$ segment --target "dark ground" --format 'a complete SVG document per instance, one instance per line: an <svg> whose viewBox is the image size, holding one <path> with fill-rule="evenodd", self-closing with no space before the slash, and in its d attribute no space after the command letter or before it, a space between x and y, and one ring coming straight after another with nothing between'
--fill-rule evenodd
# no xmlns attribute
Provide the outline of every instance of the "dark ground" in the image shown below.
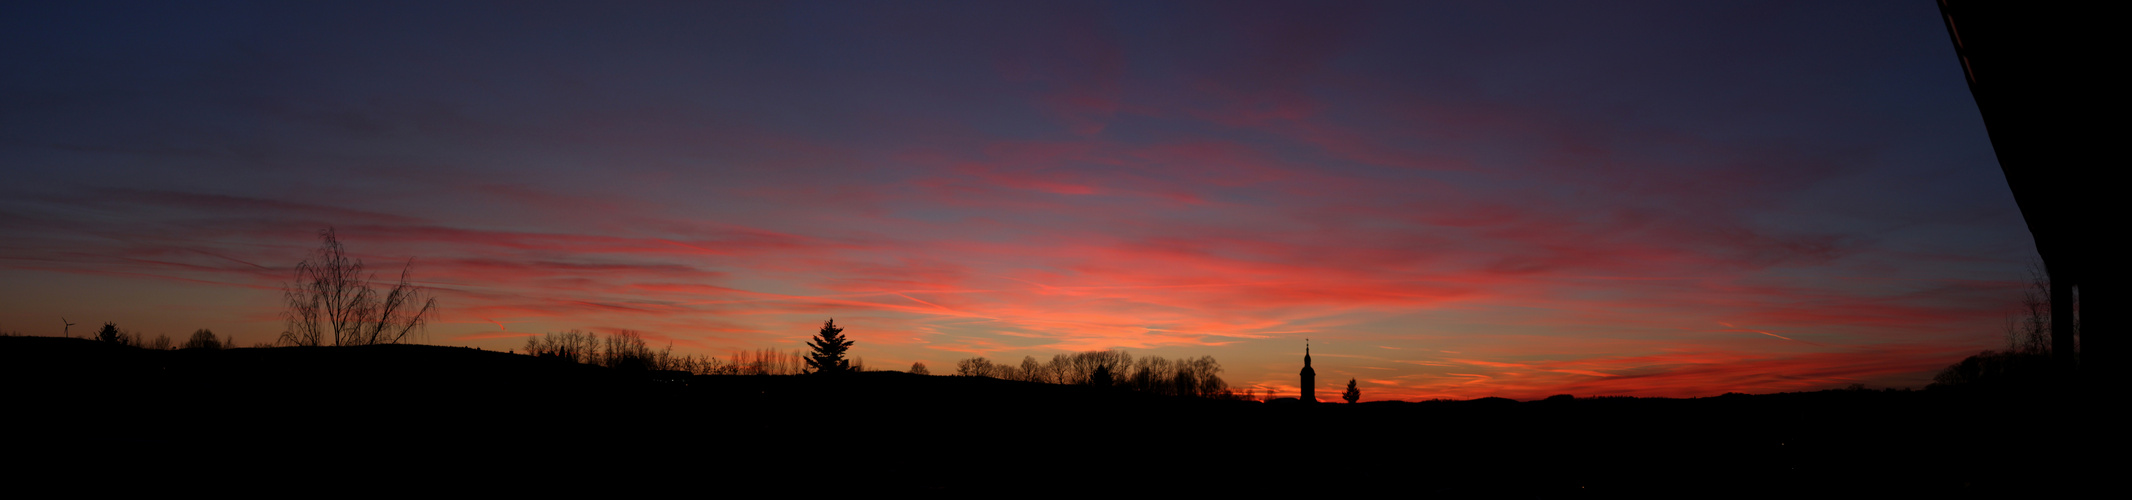
<svg viewBox="0 0 2132 500"><path fill-rule="evenodd" d="M1285 492L1443 498L1692 497L2044 497L2122 494L2121 412L2098 390L1834 391L1680 399L1619 398L1296 404L1195 400L988 379L880 372L846 376L697 376L674 379L471 349L423 346L151 351L64 338L0 337L0 383L8 408L10 455L59 466L283 471L294 477L332 477L335 471L402 471L446 478L623 491L685 483L706 494L754 491L967 494L994 496L1251 495ZM2070 415L2085 428L2067 428L2058 415Z"/></svg>

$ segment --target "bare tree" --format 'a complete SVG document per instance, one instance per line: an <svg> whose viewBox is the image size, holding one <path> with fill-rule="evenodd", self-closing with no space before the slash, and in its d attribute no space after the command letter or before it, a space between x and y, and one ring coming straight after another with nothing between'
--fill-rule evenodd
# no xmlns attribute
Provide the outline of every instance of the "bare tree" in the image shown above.
<svg viewBox="0 0 2132 500"><path fill-rule="evenodd" d="M1054 383L1077 385L1092 384L1092 378L1099 370L1109 374L1117 374L1126 372L1134 362L1129 354L1119 350L1105 350L1054 355L1047 368Z"/></svg>
<svg viewBox="0 0 2132 500"><path fill-rule="evenodd" d="M1046 383L1049 382L1044 366L1040 363L1032 356L1025 356L1019 368L1015 373L1015 379L1030 382Z"/></svg>
<svg viewBox="0 0 2132 500"><path fill-rule="evenodd" d="M549 333L535 337L528 337L525 349L529 355L539 358L571 363L595 364L601 362L599 338L596 333L572 330L562 333Z"/></svg>
<svg viewBox="0 0 2132 500"><path fill-rule="evenodd" d="M285 286L287 330L282 333L279 343L299 346L388 344L404 342L413 333L422 329L437 313L436 300L409 282L411 262L403 268L399 282L381 295L370 283L374 276L365 275L363 263L347 256L330 227L320 231L321 247L309 258L298 264L296 281Z"/></svg>
<svg viewBox="0 0 2132 500"><path fill-rule="evenodd" d="M2006 349L2002 351L1984 351L1946 367L1937 374L1929 388L1954 388L1976 386L2037 383L2048 380L2054 370L2052 355L2054 349L2053 328L2052 289L2048 274L2040 263L2031 263L2029 285L2022 293L2020 314L2008 320L2006 331ZM2077 318L2067 319L2070 332L2077 334Z"/></svg>
<svg viewBox="0 0 2132 500"><path fill-rule="evenodd" d="M919 375L930 375L930 371L923 362L915 362L909 371L909 373Z"/></svg>
<svg viewBox="0 0 2132 500"><path fill-rule="evenodd" d="M773 349L759 349L754 351L733 351L730 355L730 360L718 367L718 374L741 375L794 375L804 373L806 368L805 361L809 358L796 351L786 352Z"/></svg>
<svg viewBox="0 0 2132 500"><path fill-rule="evenodd" d="M2007 351L2026 355L2049 356L2052 346L2051 287L2047 273L2040 262L2032 262L2029 269L2030 283L2022 294L2021 313L2018 317L2010 318L2006 333Z"/></svg>
<svg viewBox="0 0 2132 500"><path fill-rule="evenodd" d="M991 376L994 372L993 364L988 359L981 357L977 357L957 361L957 375L964 376Z"/></svg>
<svg viewBox="0 0 2132 500"><path fill-rule="evenodd" d="M637 332L629 330L622 330L605 338L605 349L601 352L599 364L611 368L622 370L642 371L664 369L657 362L657 354L649 349L647 344Z"/></svg>

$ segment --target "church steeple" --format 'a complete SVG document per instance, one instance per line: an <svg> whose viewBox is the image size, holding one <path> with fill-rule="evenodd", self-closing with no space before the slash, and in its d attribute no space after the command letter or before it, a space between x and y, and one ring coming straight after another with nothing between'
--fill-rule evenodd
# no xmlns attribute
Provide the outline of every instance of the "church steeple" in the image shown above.
<svg viewBox="0 0 2132 500"><path fill-rule="evenodd" d="M1315 398L1315 372L1311 365L1311 360L1309 349L1308 339L1306 339L1306 351L1304 359L1304 366L1300 372L1301 384L1301 395L1300 400L1304 402L1318 402Z"/></svg>

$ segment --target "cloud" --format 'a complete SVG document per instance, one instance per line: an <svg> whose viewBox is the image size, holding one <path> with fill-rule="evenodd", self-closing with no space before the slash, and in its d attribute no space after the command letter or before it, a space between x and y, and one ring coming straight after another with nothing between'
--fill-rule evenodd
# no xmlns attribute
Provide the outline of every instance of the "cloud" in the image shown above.
<svg viewBox="0 0 2132 500"><path fill-rule="evenodd" d="M1294 337L1339 340L1387 360L1320 343L1324 358L1372 365L1372 397L1543 396L1559 392L1670 395L1908 382L1995 338L2028 242L1960 82L1920 77L1945 69L1944 34L1899 8L1830 7L1771 25L1709 23L1719 12L1530 12L1423 5L999 5L827 12L776 5L598 16L531 10L460 27L388 10L297 9L277 13L269 31L219 30L220 21L175 15L146 25L170 37L113 36L104 25L23 34L97 57L26 60L0 151L22 180L0 187L0 266L166 292L180 286L273 292L331 225L355 254L384 275L403 265L446 303L438 336L503 346L502 332L630 328L689 350L791 346L832 315L886 359L1029 355L1106 348L1220 355L1237 381L1292 390ZM230 304L227 317L272 319L266 304ZM573 26L569 51L532 26ZM0 320L42 314L28 306L0 307ZM1844 42L1929 39L1857 50ZM230 51L264 42L281 50Z"/></svg>

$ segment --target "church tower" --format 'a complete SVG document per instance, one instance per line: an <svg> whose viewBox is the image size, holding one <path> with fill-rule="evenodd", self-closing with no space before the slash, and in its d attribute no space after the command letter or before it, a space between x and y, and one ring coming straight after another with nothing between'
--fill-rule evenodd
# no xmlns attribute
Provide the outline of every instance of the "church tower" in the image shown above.
<svg viewBox="0 0 2132 500"><path fill-rule="evenodd" d="M1317 402L1315 395L1315 372L1311 365L1311 360L1308 343L1306 341L1306 351L1304 359L1304 366L1300 372L1301 384L1301 395L1300 400L1304 402Z"/></svg>

